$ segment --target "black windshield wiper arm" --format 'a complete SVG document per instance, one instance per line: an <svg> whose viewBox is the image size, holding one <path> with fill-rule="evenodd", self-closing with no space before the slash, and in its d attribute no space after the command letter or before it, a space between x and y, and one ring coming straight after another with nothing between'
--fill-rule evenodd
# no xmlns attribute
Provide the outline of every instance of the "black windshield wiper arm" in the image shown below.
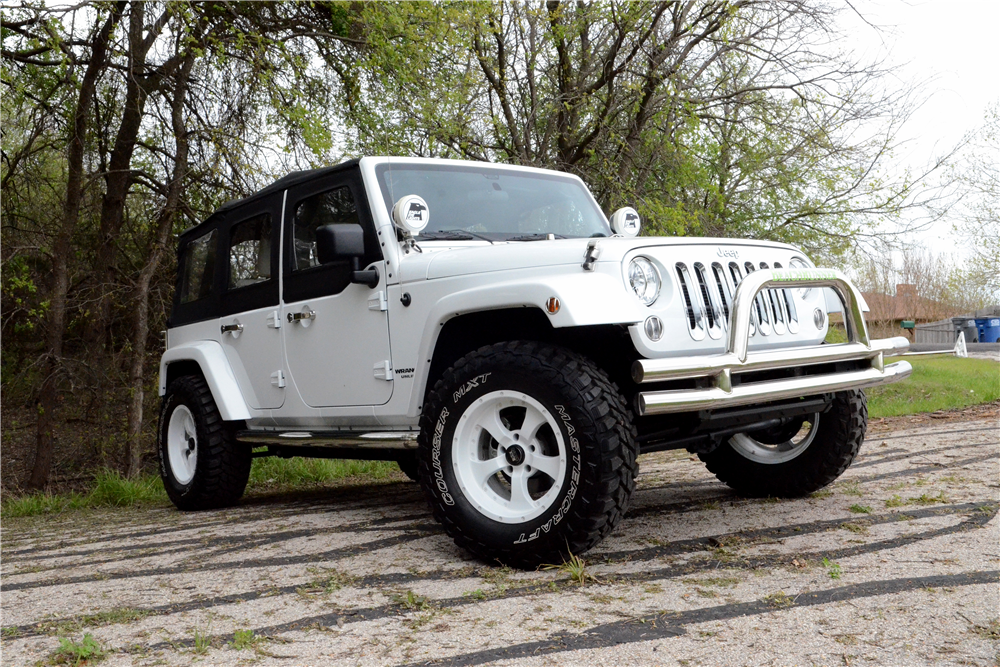
<svg viewBox="0 0 1000 667"><path fill-rule="evenodd" d="M473 238L484 240L493 245L494 241L486 236L479 233L461 229L457 229L453 230L440 230L431 233L436 234L449 234L462 235L468 237L463 240L470 240ZM457 238L453 238L449 240L460 240Z"/></svg>
<svg viewBox="0 0 1000 667"><path fill-rule="evenodd" d="M550 238L557 239L565 238L567 237L557 234L538 233L534 234L530 234L514 236L505 240L510 241L530 241L549 240Z"/></svg>
<svg viewBox="0 0 1000 667"><path fill-rule="evenodd" d="M424 240L472 240L476 237L470 233L462 231L445 231L426 232L422 232L417 237Z"/></svg>

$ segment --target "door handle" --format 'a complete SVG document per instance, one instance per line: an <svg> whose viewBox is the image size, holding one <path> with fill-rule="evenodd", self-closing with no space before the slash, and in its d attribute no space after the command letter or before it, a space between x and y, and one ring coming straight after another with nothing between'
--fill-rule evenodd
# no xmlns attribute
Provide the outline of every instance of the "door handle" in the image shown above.
<svg viewBox="0 0 1000 667"><path fill-rule="evenodd" d="M315 320L316 315L314 310L305 310L307 311L291 313L291 312L287 313L287 319L289 323L305 320Z"/></svg>
<svg viewBox="0 0 1000 667"><path fill-rule="evenodd" d="M229 333L238 333L243 331L244 327L243 323L233 323L235 324L222 325L221 330L222 334Z"/></svg>

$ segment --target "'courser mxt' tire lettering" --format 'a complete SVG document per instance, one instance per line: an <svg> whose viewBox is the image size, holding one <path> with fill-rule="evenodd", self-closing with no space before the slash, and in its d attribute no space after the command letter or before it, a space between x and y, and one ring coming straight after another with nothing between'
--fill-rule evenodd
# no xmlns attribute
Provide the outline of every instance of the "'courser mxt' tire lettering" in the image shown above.
<svg viewBox="0 0 1000 667"><path fill-rule="evenodd" d="M624 515L635 483L637 450L632 419L616 386L591 361L569 350L539 343L515 341L484 347L458 360L441 378L430 393L422 417L419 453L420 477L435 516L455 542L481 558L529 568L587 551L609 533Z"/></svg>

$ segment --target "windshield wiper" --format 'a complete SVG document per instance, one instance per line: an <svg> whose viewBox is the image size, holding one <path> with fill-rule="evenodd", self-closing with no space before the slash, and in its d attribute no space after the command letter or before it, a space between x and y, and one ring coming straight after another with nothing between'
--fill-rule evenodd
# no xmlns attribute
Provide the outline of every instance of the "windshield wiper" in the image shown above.
<svg viewBox="0 0 1000 667"><path fill-rule="evenodd" d="M470 233L462 231L436 231L432 232L421 232L417 237L423 240L473 240L475 237Z"/></svg>
<svg viewBox="0 0 1000 667"><path fill-rule="evenodd" d="M484 235L479 233L461 229L455 229L453 230L439 230L435 232L431 232L431 234L450 234L455 236L446 237L442 240L469 240L476 238L486 241L493 245L495 241Z"/></svg>
<svg viewBox="0 0 1000 667"><path fill-rule="evenodd" d="M534 234L527 234L510 237L505 240L510 241L530 241L549 240L550 238L557 239L568 238L560 234L537 233Z"/></svg>

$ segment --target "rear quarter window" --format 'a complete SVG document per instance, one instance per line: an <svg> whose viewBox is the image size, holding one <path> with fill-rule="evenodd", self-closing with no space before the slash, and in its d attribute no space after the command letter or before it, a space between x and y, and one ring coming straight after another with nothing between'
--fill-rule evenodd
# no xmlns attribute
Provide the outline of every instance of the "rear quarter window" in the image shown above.
<svg viewBox="0 0 1000 667"><path fill-rule="evenodd" d="M179 303L184 304L196 301L207 297L212 294L215 272L215 264L217 253L217 230L213 230L188 242L184 247L182 252L181 279Z"/></svg>

